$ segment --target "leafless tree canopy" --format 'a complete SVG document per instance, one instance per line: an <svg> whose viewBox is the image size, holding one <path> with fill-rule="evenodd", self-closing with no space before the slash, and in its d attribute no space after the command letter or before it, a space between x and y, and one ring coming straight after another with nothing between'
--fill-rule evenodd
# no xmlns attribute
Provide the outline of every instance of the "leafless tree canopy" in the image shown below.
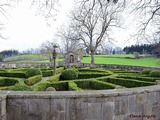
<svg viewBox="0 0 160 120"><path fill-rule="evenodd" d="M0 37L1 39L5 39L1 32L2 32L2 31L4 28L4 24L3 20L6 19L8 14L7 9L10 5L8 3L2 2L0 0Z"/></svg>
<svg viewBox="0 0 160 120"><path fill-rule="evenodd" d="M137 15L140 19L139 21L140 23L138 27L138 30L134 36L135 36L139 39L143 39L143 38L149 42L153 42L154 36L151 37L153 38L148 38L151 36L147 36L147 33L151 27L152 25L152 29L155 29L154 34L157 35L160 33L160 26L159 28L160 22L160 0L140 0L133 2L132 6L134 7L134 8L132 12Z"/></svg>
<svg viewBox="0 0 160 120"><path fill-rule="evenodd" d="M123 4L122 4L119 2L115 4L116 3L105 1L107 0L77 0L75 9L71 13L72 19L74 24L71 26L73 30L77 32L77 39L82 40L84 44L91 52L91 63L94 64L94 53L97 48L101 43L102 41L106 40L109 35L109 32L112 27L114 27L118 25L119 19L117 19L120 12L122 12L123 8Z"/></svg>
<svg viewBox="0 0 160 120"><path fill-rule="evenodd" d="M41 14L47 18L50 18L55 19L55 17L57 14L57 9L58 11L57 6L59 6L59 0L33 0L32 3L33 6L37 6L38 10L37 9L38 12L36 13Z"/></svg>
<svg viewBox="0 0 160 120"><path fill-rule="evenodd" d="M73 31L72 27L68 26L69 27L61 26L60 30L58 31L57 36L58 37L62 40L62 42L64 49L64 53L68 53L72 51L72 52L76 52L77 49L83 48L83 44L78 40L77 39L78 36L76 36L75 31Z"/></svg>

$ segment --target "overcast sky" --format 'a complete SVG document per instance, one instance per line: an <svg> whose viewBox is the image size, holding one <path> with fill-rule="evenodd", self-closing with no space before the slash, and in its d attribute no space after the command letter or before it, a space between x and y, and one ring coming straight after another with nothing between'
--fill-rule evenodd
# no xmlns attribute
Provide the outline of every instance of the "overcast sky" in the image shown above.
<svg viewBox="0 0 160 120"><path fill-rule="evenodd" d="M21 2L18 3L17 7L11 9L9 13L8 17L6 20L5 30L3 31L4 37L7 37L7 39L3 40L4 39L0 39L0 51L8 49L16 49L20 51L21 51L25 50L29 48L39 48L41 44L47 40L51 41L54 36L54 33L56 33L57 28L67 20L67 13L73 4L73 0L60 0L61 3L61 7L59 7L58 16L57 14L57 19L55 22L51 22L50 20L49 25L46 20L43 16L39 15L36 15L36 8L32 7L31 9L30 7L30 0L25 1ZM129 34L132 27L131 28L127 30L119 29L115 30L114 34L115 42L116 40L115 45L123 48L124 47L132 44L135 42L127 42L125 41ZM123 16L129 19L125 14L124 12Z"/></svg>

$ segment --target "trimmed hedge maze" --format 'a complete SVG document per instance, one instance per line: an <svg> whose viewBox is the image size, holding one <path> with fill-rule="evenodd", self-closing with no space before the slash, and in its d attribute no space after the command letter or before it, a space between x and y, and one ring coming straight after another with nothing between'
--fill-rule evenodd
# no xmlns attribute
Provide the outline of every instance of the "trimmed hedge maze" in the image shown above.
<svg viewBox="0 0 160 120"><path fill-rule="evenodd" d="M1 68L0 71L0 90L8 90L29 91L44 91L49 87L53 87L57 91L75 91L96 90L102 90L119 88L120 89L131 88L138 87L155 85L155 81L160 79L160 71L145 70L141 71L124 70L116 69L94 68L88 68L90 67L83 68L79 68L75 67L67 68L64 66L62 66L56 69L56 75L53 76L53 68L46 67L44 68L5 68Z"/></svg>

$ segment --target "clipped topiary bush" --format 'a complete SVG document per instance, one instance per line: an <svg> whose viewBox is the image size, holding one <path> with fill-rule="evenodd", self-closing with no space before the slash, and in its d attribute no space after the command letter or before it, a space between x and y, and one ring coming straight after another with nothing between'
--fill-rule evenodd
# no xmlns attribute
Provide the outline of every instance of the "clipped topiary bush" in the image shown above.
<svg viewBox="0 0 160 120"><path fill-rule="evenodd" d="M160 71L152 71L150 74L151 77L160 77Z"/></svg>
<svg viewBox="0 0 160 120"><path fill-rule="evenodd" d="M36 83L40 82L42 79L42 75L35 75L37 76L29 77L29 78L25 80L25 83L28 85L34 85Z"/></svg>
<svg viewBox="0 0 160 120"><path fill-rule="evenodd" d="M0 78L0 87L6 86L10 86L14 85L19 82L18 79L12 78Z"/></svg>
<svg viewBox="0 0 160 120"><path fill-rule="evenodd" d="M25 73L23 72L19 72L15 71L17 72L0 72L0 76L3 77L14 77L21 78L25 78Z"/></svg>
<svg viewBox="0 0 160 120"><path fill-rule="evenodd" d="M46 81L51 82L58 82L60 77L60 75L55 75L53 76L52 76Z"/></svg>
<svg viewBox="0 0 160 120"><path fill-rule="evenodd" d="M32 91L32 90L29 86L25 85L21 85L17 84L16 85L11 87L10 90L17 91Z"/></svg>
<svg viewBox="0 0 160 120"><path fill-rule="evenodd" d="M68 69L64 70L61 74L61 78L64 80L73 80L78 78L78 72L74 69Z"/></svg>
<svg viewBox="0 0 160 120"><path fill-rule="evenodd" d="M25 76L26 74L26 78L27 78L38 75L42 75L42 73L40 69L36 68L29 68L26 72Z"/></svg>
<svg viewBox="0 0 160 120"><path fill-rule="evenodd" d="M141 74L149 75L151 72L151 70L149 69L145 69L143 70L142 70Z"/></svg>
<svg viewBox="0 0 160 120"><path fill-rule="evenodd" d="M51 87L50 86L49 82L45 81L44 81L40 83L35 85L35 86L32 87L33 91L45 91L47 87Z"/></svg>
<svg viewBox="0 0 160 120"><path fill-rule="evenodd" d="M77 69L79 67L77 65L73 65L70 67L75 68Z"/></svg>
<svg viewBox="0 0 160 120"><path fill-rule="evenodd" d="M58 68L60 67L64 67L62 68L67 69L67 66L64 64L62 64L58 66Z"/></svg>

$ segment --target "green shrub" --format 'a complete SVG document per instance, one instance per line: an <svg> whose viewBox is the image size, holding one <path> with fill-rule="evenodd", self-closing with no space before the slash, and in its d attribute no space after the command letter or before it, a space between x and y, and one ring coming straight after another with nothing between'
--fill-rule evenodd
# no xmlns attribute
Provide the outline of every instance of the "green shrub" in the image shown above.
<svg viewBox="0 0 160 120"><path fill-rule="evenodd" d="M109 83L95 80L91 82L91 86L92 88L97 90L110 89L114 89L116 85L114 84Z"/></svg>
<svg viewBox="0 0 160 120"><path fill-rule="evenodd" d="M58 66L58 68L60 67L64 67L62 68L67 69L67 66L64 64L62 64Z"/></svg>
<svg viewBox="0 0 160 120"><path fill-rule="evenodd" d="M90 86L91 82L92 81L94 80L75 80L74 82L76 83L79 88L86 89L91 89L91 84Z"/></svg>
<svg viewBox="0 0 160 120"><path fill-rule="evenodd" d="M5 78L0 78L0 87L6 86L10 86L14 85L19 82L17 79L13 78L7 78L3 77Z"/></svg>
<svg viewBox="0 0 160 120"><path fill-rule="evenodd" d="M150 74L151 77L160 77L160 71L152 71Z"/></svg>
<svg viewBox="0 0 160 120"><path fill-rule="evenodd" d="M135 76L130 76L132 75L128 76L117 76L117 78L131 79L143 81L154 82L158 79L160 78L147 77Z"/></svg>
<svg viewBox="0 0 160 120"><path fill-rule="evenodd" d="M75 68L77 69L79 67L77 65L73 65L70 67Z"/></svg>
<svg viewBox="0 0 160 120"><path fill-rule="evenodd" d="M91 89L92 91L92 89L96 90L107 89L111 89L115 88L116 85L114 84L109 83L95 80L96 79L92 79L88 80L77 80L73 82L76 83L79 88L86 89Z"/></svg>
<svg viewBox="0 0 160 120"><path fill-rule="evenodd" d="M156 83L152 82L148 82L136 80L129 79L119 78L98 78L98 80L111 83L114 84L127 87L128 88L138 87L147 86L153 85Z"/></svg>
<svg viewBox="0 0 160 120"><path fill-rule="evenodd" d="M68 82L62 81L58 82L52 83L50 84L51 86L52 87L56 89L56 91L64 91L69 90L68 86Z"/></svg>
<svg viewBox="0 0 160 120"><path fill-rule="evenodd" d="M23 72L0 72L0 76L3 77L14 77L21 78L25 78L25 73Z"/></svg>
<svg viewBox="0 0 160 120"><path fill-rule="evenodd" d="M29 77L29 78L25 80L25 83L30 86L30 85L34 85L36 83L40 82L42 79L42 75L35 75L37 76Z"/></svg>
<svg viewBox="0 0 160 120"><path fill-rule="evenodd" d="M46 81L51 82L58 82L60 77L60 75L55 75L53 76L52 76Z"/></svg>
<svg viewBox="0 0 160 120"><path fill-rule="evenodd" d="M27 78L38 75L42 75L42 73L40 69L36 68L29 68L26 72L26 78Z"/></svg>
<svg viewBox="0 0 160 120"><path fill-rule="evenodd" d="M51 87L50 86L49 82L45 81L44 81L40 83L35 85L36 86L34 86L31 88L35 91L45 91L47 87Z"/></svg>
<svg viewBox="0 0 160 120"><path fill-rule="evenodd" d="M65 70L61 73L61 76L64 81L65 80L73 80L78 78L78 73L73 69L67 69Z"/></svg>
<svg viewBox="0 0 160 120"><path fill-rule="evenodd" d="M53 74L53 70L45 70L47 71L42 71L42 73L43 77L52 76Z"/></svg>
<svg viewBox="0 0 160 120"><path fill-rule="evenodd" d="M82 91L82 89L78 87L76 83L72 81L70 81L68 82L69 90L72 91Z"/></svg>
<svg viewBox="0 0 160 120"><path fill-rule="evenodd" d="M78 78L79 79L84 79L91 78L95 78L104 76L108 76L112 74L105 73L93 72L85 72L83 73L79 73Z"/></svg>
<svg viewBox="0 0 160 120"><path fill-rule="evenodd" d="M64 69L64 67L58 67L60 68L56 68L56 74L61 73Z"/></svg>
<svg viewBox="0 0 160 120"><path fill-rule="evenodd" d="M32 91L32 90L29 86L25 85L21 85L17 84L16 85L11 87L10 90L17 91Z"/></svg>
<svg viewBox="0 0 160 120"><path fill-rule="evenodd" d="M145 69L143 70L142 70L141 74L149 75L151 72L151 70L149 69Z"/></svg>
<svg viewBox="0 0 160 120"><path fill-rule="evenodd" d="M91 69L87 67L85 68L78 68L79 72L100 72L105 73L103 72L108 72L106 69L102 68L97 68Z"/></svg>

